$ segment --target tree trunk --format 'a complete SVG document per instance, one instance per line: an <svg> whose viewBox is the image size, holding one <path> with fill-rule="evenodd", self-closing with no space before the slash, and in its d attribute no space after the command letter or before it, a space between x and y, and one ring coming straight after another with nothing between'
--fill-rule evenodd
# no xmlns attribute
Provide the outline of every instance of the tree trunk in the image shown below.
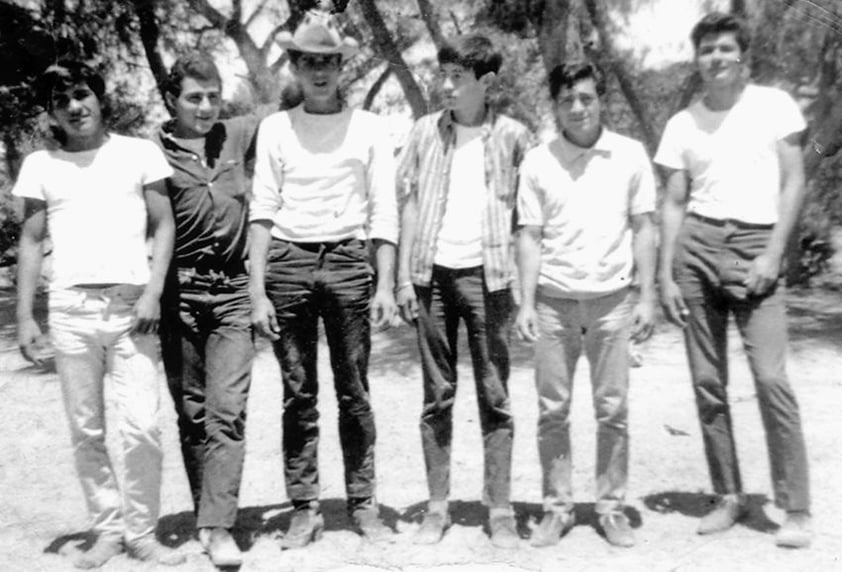
<svg viewBox="0 0 842 572"><path fill-rule="evenodd" d="M632 112L636 118L643 134L644 142L651 155L657 150L658 139L653 127L654 123L649 113L638 94L627 68L619 58L613 45L609 31L606 14L601 0L585 0L585 5L592 22L599 35L601 47L601 64L615 76L622 92L626 99Z"/></svg>
<svg viewBox="0 0 842 572"><path fill-rule="evenodd" d="M267 62L268 51L271 47L271 39L262 46L257 45L240 19L241 15L241 4L240 0L233 0L234 8L232 17L227 17L213 6L209 0L187 0L191 8L210 22L212 26L221 30L236 44L238 51L246 66L249 79L253 87L258 103L267 103L277 97L279 91L276 79ZM299 19L306 8L318 4L309 0L299 2L290 2L291 13Z"/></svg>
<svg viewBox="0 0 842 572"><path fill-rule="evenodd" d="M430 0L417 0L421 16L431 36L434 45L437 51L446 43L439 23L440 17Z"/></svg>
<svg viewBox="0 0 842 572"><path fill-rule="evenodd" d="M365 97L362 108L365 110L370 110L374 100L392 73L392 68L388 65L385 70L379 75L368 91Z"/></svg>
<svg viewBox="0 0 842 572"><path fill-rule="evenodd" d="M365 19L372 31L374 48L379 56L387 61L401 86L415 118L419 117L427 113L427 102L422 92L404 59L384 21L376 5L375 0L359 0L359 5Z"/></svg>
<svg viewBox="0 0 842 572"><path fill-rule="evenodd" d="M141 41L149 64L161 97L165 102L167 71L158 47L158 42L160 34L160 30L155 13L155 0L133 0L133 6L139 20Z"/></svg>
<svg viewBox="0 0 842 572"><path fill-rule="evenodd" d="M568 21L570 14L570 0L546 0L543 4L543 9L533 23L537 31L537 37L542 56L545 69L548 74L555 67L565 61L567 54Z"/></svg>

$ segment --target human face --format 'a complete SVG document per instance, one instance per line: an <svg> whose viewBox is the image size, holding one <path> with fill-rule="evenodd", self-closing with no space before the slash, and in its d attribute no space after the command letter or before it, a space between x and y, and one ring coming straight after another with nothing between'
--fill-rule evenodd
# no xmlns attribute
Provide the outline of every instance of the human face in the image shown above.
<svg viewBox="0 0 842 572"><path fill-rule="evenodd" d="M178 97L171 93L167 93L167 99L175 120L174 134L178 137L187 138L197 138L204 137L212 128L218 119L221 107L221 87L219 82L213 78L208 80L190 77L183 77L181 84L181 89Z"/></svg>
<svg viewBox="0 0 842 572"><path fill-rule="evenodd" d="M338 85L342 61L341 54L321 54L304 52L299 56L293 68L301 86L304 97L305 110L314 113L331 113L338 112L341 107L338 90Z"/></svg>
<svg viewBox="0 0 842 572"><path fill-rule="evenodd" d="M456 115L457 119L474 116L478 110L484 110L486 95L488 84L493 74L485 74L481 78L477 78L473 70L454 63L446 63L440 66L438 77L444 101L445 107Z"/></svg>
<svg viewBox="0 0 842 572"><path fill-rule="evenodd" d="M704 83L712 87L722 87L735 85L742 80L742 51L737 40L735 32L724 32L717 34L709 34L701 38L696 53L696 65Z"/></svg>
<svg viewBox="0 0 842 572"><path fill-rule="evenodd" d="M561 129L569 140L575 144L584 147L589 147L595 143L601 131L601 103L594 79L589 77L576 82L570 87L562 87L558 94L554 103L556 118Z"/></svg>
<svg viewBox="0 0 842 572"><path fill-rule="evenodd" d="M57 89L52 92L50 104L51 115L66 136L65 149L75 151L91 149L100 145L104 130L101 105L99 99L86 83L81 82L64 89Z"/></svg>

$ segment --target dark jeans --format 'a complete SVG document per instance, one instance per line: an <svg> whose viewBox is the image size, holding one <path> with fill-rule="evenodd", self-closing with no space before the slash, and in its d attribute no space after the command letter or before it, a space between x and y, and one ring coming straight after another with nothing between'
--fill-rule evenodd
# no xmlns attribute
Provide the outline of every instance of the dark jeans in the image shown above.
<svg viewBox="0 0 842 572"><path fill-rule="evenodd" d="M726 335L729 313L734 315L753 377L766 435L776 505L790 511L809 509L809 480L807 458L797 400L786 374L785 359L787 340L785 305L782 285L777 285L763 295L747 295L743 284L752 260L763 252L771 230L748 227L735 222L710 223L691 215L686 218L680 239L682 247L676 262L675 274L690 313L685 340L710 473L715 493L722 494L742 492L742 486L727 395L728 372Z"/></svg>
<svg viewBox="0 0 842 572"><path fill-rule="evenodd" d="M199 273L194 269L178 269L177 283L171 280L164 297L161 327L162 355L170 390L177 410L182 452L197 515L197 527L232 527L235 523L245 449L246 406L254 354L247 275L243 272L230 275L223 272L206 271Z"/></svg>
<svg viewBox="0 0 842 572"><path fill-rule="evenodd" d="M452 433L452 415L457 385L457 342L459 321L463 320L466 326L476 388L484 450L484 479L483 502L491 508L508 508L510 503L512 445L514 428L507 386L510 368L509 357L509 343L513 314L513 299L509 289L491 292L486 289L482 267L456 270L435 266L430 287L415 287L419 305L417 328L424 384L424 402L420 426L431 502L448 500L450 489L450 464Z"/></svg>
<svg viewBox="0 0 842 572"><path fill-rule="evenodd" d="M367 374L370 345L369 311L373 277L367 246L363 241L355 239L331 243L295 243L275 239L271 242L267 264L266 291L275 308L280 328L280 338L274 342L274 351L280 365L284 390L283 439L287 496L296 504L316 500L320 494L318 469L319 413L317 407L318 389L317 366L318 318L323 318L339 411L339 434L344 460L346 493L351 503L375 499L374 451L376 432L370 401Z"/></svg>

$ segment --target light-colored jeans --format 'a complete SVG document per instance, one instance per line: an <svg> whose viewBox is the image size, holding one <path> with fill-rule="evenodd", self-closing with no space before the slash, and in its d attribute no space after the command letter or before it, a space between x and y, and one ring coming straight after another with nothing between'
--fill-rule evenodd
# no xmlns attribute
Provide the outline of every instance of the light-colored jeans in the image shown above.
<svg viewBox="0 0 842 572"><path fill-rule="evenodd" d="M92 521L92 530L100 535L123 537L129 542L154 532L159 513L162 454L157 419L159 406L158 341L156 335L131 335L132 307L142 292L142 286L118 285L106 288L71 288L51 292L49 299L49 323L70 431L76 467ZM106 448L105 404L104 395L106 382L116 408L116 430L119 436L120 462L113 463ZM116 475L115 466L123 470L123 475Z"/></svg>
<svg viewBox="0 0 842 572"><path fill-rule="evenodd" d="M627 401L629 370L628 348L633 307L636 294L627 288L619 292L592 299L579 300L547 297L539 294L536 306L540 336L536 346L536 383L539 402L538 433L539 454L542 466L544 510L560 512L573 510L572 473L572 452L570 439L569 418L574 370L583 349L590 365L593 401L597 421L596 502L595 510L599 515L620 509L624 500L627 486L629 447L627 424Z"/></svg>

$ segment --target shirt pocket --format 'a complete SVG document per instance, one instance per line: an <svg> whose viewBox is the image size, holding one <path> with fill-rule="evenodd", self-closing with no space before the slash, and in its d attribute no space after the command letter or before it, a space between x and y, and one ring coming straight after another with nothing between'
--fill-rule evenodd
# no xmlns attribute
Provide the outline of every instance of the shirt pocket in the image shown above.
<svg viewBox="0 0 842 572"><path fill-rule="evenodd" d="M237 197L246 195L248 191L244 168L244 160L241 158L225 158L221 159L213 179L214 187L222 189L231 196Z"/></svg>

